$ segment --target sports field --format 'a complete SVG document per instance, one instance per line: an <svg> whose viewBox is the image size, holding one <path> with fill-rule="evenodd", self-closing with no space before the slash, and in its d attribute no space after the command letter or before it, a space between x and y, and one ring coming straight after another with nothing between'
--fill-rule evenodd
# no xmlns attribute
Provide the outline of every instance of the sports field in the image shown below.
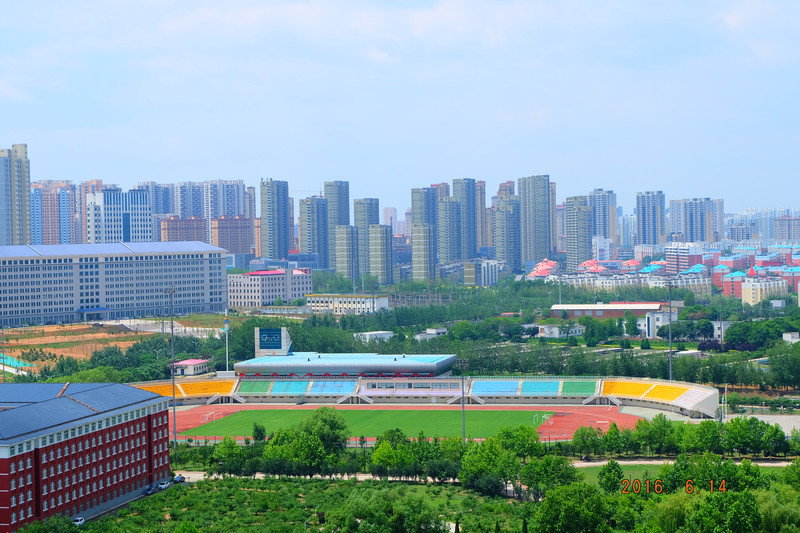
<svg viewBox="0 0 800 533"><path fill-rule="evenodd" d="M446 437L462 435L462 415L460 410L381 410L377 409L361 410L340 409L339 411L348 423L351 436L376 437L388 429L399 428L409 436L417 436L421 430L429 437ZM310 410L303 410L268 409L240 411L181 433L187 436L251 436L254 422L264 425L268 434L281 427L290 427L298 424L314 412ZM468 437L483 438L494 435L500 427L527 424L537 427L553 413L545 411L494 410L490 411L466 411L466 429Z"/></svg>

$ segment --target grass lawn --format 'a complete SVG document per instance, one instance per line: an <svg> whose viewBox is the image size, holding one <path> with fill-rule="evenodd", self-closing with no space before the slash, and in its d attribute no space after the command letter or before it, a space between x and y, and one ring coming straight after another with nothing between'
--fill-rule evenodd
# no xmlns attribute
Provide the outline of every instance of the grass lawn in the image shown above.
<svg viewBox="0 0 800 533"><path fill-rule="evenodd" d="M623 461L620 462L625 478L630 480L637 479L641 482L645 477L646 472L653 481L656 479L660 465L645 465L627 464ZM584 481L594 485L598 485L598 477L601 466L580 467L578 471L584 475ZM781 473L786 467L775 466L759 466L762 475L773 472ZM598 462L606 459L597 458ZM675 459L672 456L670 460Z"/></svg>
<svg viewBox="0 0 800 533"><path fill-rule="evenodd" d="M462 435L462 421L461 412L457 410L437 411L403 410L379 410L340 410L348 424L352 436L376 437L388 429L397 427L412 438L422 431L429 437L446 437ZM250 410L239 412L203 425L181 434L189 436L246 436L252 434L253 423L257 422L265 426L268 434L280 427L294 426L312 414L312 410ZM552 412L510 411L468 411L466 415L466 428L468 437L481 438L494 435L499 427L526 424L534 424L534 415L539 415L534 426L538 427L543 421L542 413L548 418Z"/></svg>
<svg viewBox="0 0 800 533"><path fill-rule="evenodd" d="M224 315L220 314L191 314L187 317L176 317L175 321L186 327L218 328L222 328L224 324ZM248 316L229 316L229 322L231 327L240 325L244 321L254 317Z"/></svg>

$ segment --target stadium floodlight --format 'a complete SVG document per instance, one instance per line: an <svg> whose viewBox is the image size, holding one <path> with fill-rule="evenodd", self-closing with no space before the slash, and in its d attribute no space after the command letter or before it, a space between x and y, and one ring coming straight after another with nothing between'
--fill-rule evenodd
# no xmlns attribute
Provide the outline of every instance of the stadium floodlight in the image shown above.
<svg viewBox="0 0 800 533"><path fill-rule="evenodd" d="M456 367L460 369L461 373L461 395L462 417L462 436L463 442L466 442L465 419L465 391L464 380L465 378L464 373L465 369L469 366L469 361L464 358L458 358L455 363Z"/></svg>
<svg viewBox="0 0 800 533"><path fill-rule="evenodd" d="M177 446L177 429L176 406L176 394L175 371L174 329L174 296L177 290L173 285L165 289L165 293L169 295L170 299L170 311L171 321L170 325L171 345L171 367L172 389L172 400L173 422L173 438L174 446Z"/></svg>

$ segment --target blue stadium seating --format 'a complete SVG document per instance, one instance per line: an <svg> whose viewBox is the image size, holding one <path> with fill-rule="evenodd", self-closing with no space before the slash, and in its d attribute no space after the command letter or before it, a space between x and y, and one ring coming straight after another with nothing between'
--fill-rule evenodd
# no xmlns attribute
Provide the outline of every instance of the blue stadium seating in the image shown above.
<svg viewBox="0 0 800 533"><path fill-rule="evenodd" d="M271 396L295 396L304 395L310 381L275 381L270 393Z"/></svg>
<svg viewBox="0 0 800 533"><path fill-rule="evenodd" d="M474 381L472 385L472 394L480 396L516 396L519 385L519 380L514 381Z"/></svg>
<svg viewBox="0 0 800 533"><path fill-rule="evenodd" d="M560 381L523 381L521 391L521 396L557 396L559 391Z"/></svg>
<svg viewBox="0 0 800 533"><path fill-rule="evenodd" d="M307 395L314 396L339 396L347 394L353 394L357 385L357 381L314 381Z"/></svg>

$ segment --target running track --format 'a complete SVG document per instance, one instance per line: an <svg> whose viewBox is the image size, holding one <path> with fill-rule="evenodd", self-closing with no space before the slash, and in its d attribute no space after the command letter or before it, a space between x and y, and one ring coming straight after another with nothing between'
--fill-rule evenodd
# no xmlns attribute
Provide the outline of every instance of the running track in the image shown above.
<svg viewBox="0 0 800 533"><path fill-rule="evenodd" d="M528 411L551 411L555 413L536 430L542 440L569 440L579 426L592 426L606 430L613 421L621 428L633 428L639 417L619 412L621 407L611 406L565 406L501 405L479 406L471 405L466 407L467 411L513 410ZM242 410L274 410L278 409L297 410L314 410L320 405L236 404L234 405L202 405L183 410L177 412L177 427L179 433L192 429L214 419L219 419ZM460 410L462 406L422 405L396 405L337 405L335 409L348 410ZM173 429L172 417L170 416L170 434Z"/></svg>

